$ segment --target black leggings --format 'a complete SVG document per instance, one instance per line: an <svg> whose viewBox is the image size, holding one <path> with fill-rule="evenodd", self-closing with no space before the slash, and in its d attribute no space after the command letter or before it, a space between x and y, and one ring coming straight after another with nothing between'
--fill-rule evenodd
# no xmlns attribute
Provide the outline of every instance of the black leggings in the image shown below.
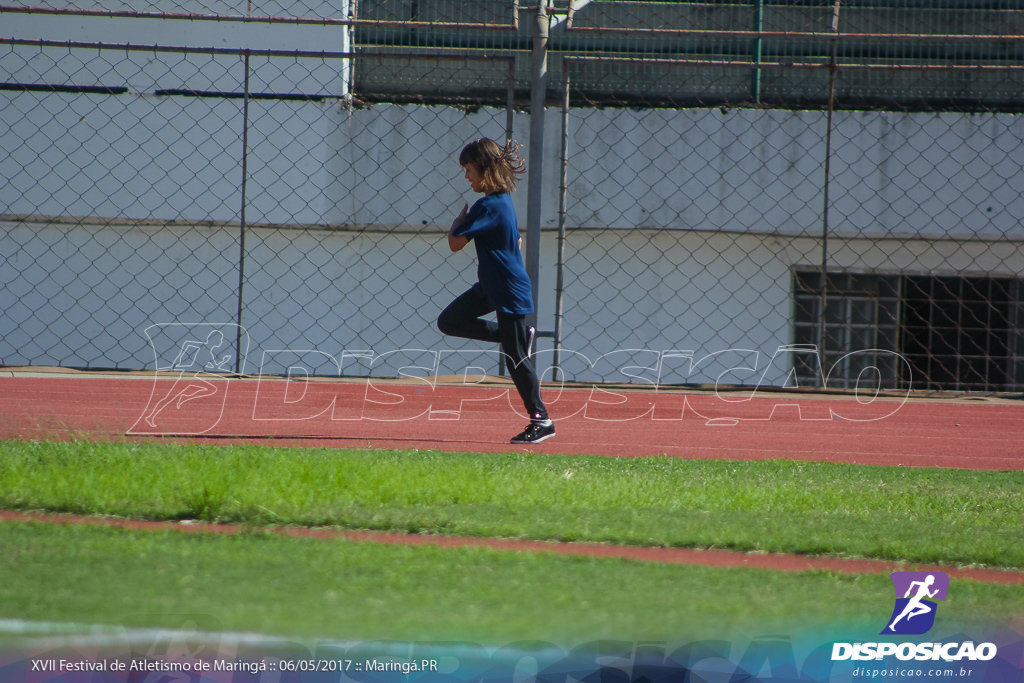
<svg viewBox="0 0 1024 683"><path fill-rule="evenodd" d="M447 335L500 344L512 379L532 420L548 419L548 414L540 394L540 385L532 359L528 356L529 332L524 315L496 312L497 323L481 318L485 315L495 312L478 283L450 303L439 316L437 322L438 330Z"/></svg>

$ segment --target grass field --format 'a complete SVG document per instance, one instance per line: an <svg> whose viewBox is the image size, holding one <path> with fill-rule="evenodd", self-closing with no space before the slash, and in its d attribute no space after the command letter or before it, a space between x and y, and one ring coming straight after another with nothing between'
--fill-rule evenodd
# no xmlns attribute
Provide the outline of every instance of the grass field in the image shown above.
<svg viewBox="0 0 1024 683"><path fill-rule="evenodd" d="M789 462L743 462L279 448L259 446L217 447L161 443L7 442L0 444L0 507L160 520L196 519L252 525L325 526L405 532L836 555L1016 569L1024 567L1024 473L892 468ZM473 548L396 547L346 541L287 538L259 531L227 536L23 523L0 524L2 617L170 627L184 614L204 614L220 628L291 635L369 638L481 640L706 637L771 632L772 624L877 622L880 596L892 593L888 577L662 565L625 560L555 556ZM1024 586L959 581L945 615L1022 622Z"/></svg>

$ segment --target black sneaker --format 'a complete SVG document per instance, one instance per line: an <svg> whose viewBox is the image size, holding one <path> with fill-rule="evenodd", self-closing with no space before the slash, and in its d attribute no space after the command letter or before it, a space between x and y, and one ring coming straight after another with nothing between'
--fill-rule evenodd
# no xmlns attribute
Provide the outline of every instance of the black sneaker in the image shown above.
<svg viewBox="0 0 1024 683"><path fill-rule="evenodd" d="M544 422L531 422L524 431L511 439L511 443L516 444L529 444L538 443L554 436L555 430L552 420L547 420Z"/></svg>

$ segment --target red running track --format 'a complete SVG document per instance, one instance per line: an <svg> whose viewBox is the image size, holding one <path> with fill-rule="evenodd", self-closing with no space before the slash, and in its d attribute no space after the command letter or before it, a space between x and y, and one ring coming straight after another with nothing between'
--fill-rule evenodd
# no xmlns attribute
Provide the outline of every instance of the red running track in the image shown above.
<svg viewBox="0 0 1024 683"><path fill-rule="evenodd" d="M132 375L123 377L69 372L13 372L0 379L0 439L111 439L178 438L219 443L244 442L291 446L406 448L484 452L526 452L748 460L785 459L898 466L1009 470L1024 470L1024 401L1005 399L880 399L862 402L851 396L652 391L611 388L547 388L544 393L558 430L556 437L536 446L513 446L507 442L526 422L512 386L499 382L464 385L413 379L405 383L383 380L332 380L226 379L205 375Z"/></svg>

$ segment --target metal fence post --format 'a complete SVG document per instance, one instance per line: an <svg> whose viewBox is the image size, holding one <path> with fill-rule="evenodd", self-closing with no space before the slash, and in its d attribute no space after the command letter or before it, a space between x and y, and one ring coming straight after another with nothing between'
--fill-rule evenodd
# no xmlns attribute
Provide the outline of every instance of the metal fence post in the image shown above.
<svg viewBox="0 0 1024 683"><path fill-rule="evenodd" d="M752 94L754 103L760 103L762 86L761 79L762 75L760 66L762 61L763 39L762 35L764 28L764 0L757 0L755 9L754 30L758 36L753 40L752 59L754 65L752 81Z"/></svg>
<svg viewBox="0 0 1024 683"><path fill-rule="evenodd" d="M563 59L563 80L561 114L561 137L558 236L556 264L556 292L554 326L554 350L552 364L555 381L561 379L561 358L562 328L564 304L564 283L566 227L568 180L568 151L570 112L570 79L568 62Z"/></svg>
<svg viewBox="0 0 1024 683"><path fill-rule="evenodd" d="M538 292L540 236L543 183L542 179L544 138L544 122L547 82L547 51L549 28L546 0L538 3L533 33L531 60L531 79L530 132L529 153L531 159L529 169L526 248L526 268L532 284L534 305L533 323L536 327Z"/></svg>
<svg viewBox="0 0 1024 683"><path fill-rule="evenodd" d="M244 370L241 363L242 328L244 305L244 294L246 219L247 189L248 133L249 121L250 73L250 51L244 50L244 82L242 146L241 164L239 254L238 265L239 279L238 277L235 358L235 374L241 374Z"/></svg>
<svg viewBox="0 0 1024 683"><path fill-rule="evenodd" d="M820 274L821 278L821 302L819 326L819 353L823 368L827 367L828 335L826 310L828 303L829 224L833 113L835 104L836 58L838 27L841 0L835 0L831 25L832 35L830 50L826 131L823 188L822 235ZM824 386L825 377L820 379Z"/></svg>

